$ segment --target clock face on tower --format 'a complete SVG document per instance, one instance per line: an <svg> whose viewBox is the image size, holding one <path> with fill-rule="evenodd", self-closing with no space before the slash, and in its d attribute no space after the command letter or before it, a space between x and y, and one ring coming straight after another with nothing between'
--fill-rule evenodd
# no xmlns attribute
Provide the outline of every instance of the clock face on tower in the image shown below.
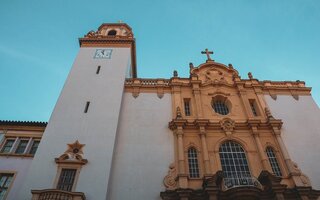
<svg viewBox="0 0 320 200"><path fill-rule="evenodd" d="M109 59L111 58L112 50L113 49L96 49L94 57L94 59Z"/></svg>

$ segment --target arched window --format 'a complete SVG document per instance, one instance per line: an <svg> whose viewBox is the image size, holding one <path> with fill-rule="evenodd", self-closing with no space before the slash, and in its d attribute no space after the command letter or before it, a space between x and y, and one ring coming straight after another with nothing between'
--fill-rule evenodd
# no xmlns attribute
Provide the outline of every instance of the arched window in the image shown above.
<svg viewBox="0 0 320 200"><path fill-rule="evenodd" d="M281 177L282 175L277 159L273 150L271 147L267 147L266 150L267 155L273 172L276 176Z"/></svg>
<svg viewBox="0 0 320 200"><path fill-rule="evenodd" d="M251 174L249 169L247 160L246 155L241 145L233 141L227 141L220 146L219 151L220 159L224 176L225 185L228 189L234 186L247 185L253 185L254 183L251 177Z"/></svg>
<svg viewBox="0 0 320 200"><path fill-rule="evenodd" d="M115 36L117 32L116 30L111 30L108 32L108 36Z"/></svg>
<svg viewBox="0 0 320 200"><path fill-rule="evenodd" d="M192 147L188 149L188 158L189 170L189 174L190 178L199 178L200 176L199 172L199 168L197 156L197 150L194 148Z"/></svg>

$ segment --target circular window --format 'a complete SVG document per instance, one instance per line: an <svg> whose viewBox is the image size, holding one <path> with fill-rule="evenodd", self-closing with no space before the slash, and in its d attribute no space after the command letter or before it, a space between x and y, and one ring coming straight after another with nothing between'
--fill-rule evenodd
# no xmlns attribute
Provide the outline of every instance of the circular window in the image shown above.
<svg viewBox="0 0 320 200"><path fill-rule="evenodd" d="M226 115L229 114L230 110L230 105L231 107L230 103L227 98L219 95L215 97L212 100L212 107L215 112L222 115Z"/></svg>

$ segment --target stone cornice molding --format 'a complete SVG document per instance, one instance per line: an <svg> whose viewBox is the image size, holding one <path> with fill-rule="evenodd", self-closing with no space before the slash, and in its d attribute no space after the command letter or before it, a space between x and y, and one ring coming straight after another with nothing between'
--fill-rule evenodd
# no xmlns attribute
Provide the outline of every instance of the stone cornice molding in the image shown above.
<svg viewBox="0 0 320 200"><path fill-rule="evenodd" d="M201 80L192 80L191 78L187 78L173 77L175 78L168 79L156 78L158 79L140 78L138 79L138 83L130 79L126 79L125 86L127 88L134 87L137 83L142 88L149 88L149 89L153 88L155 89L159 87L171 88L175 86L186 87L192 87L192 85L198 85L199 90L214 86L225 87L233 88L237 86L241 91L245 92L246 90L251 88L258 93L267 94L271 96L272 98L276 99L276 94L282 94L291 95L297 100L299 99L299 95L310 95L311 87L306 87L303 81L296 82L292 81L285 81L281 82L277 81L255 81L255 79L251 80L245 80L247 79L236 81L234 85L229 83L223 82L213 82L201 83Z"/></svg>
<svg viewBox="0 0 320 200"><path fill-rule="evenodd" d="M180 128L184 128L187 122L187 120L185 119L173 119L173 120L169 122L169 127L171 130L175 130L179 128L180 126Z"/></svg>

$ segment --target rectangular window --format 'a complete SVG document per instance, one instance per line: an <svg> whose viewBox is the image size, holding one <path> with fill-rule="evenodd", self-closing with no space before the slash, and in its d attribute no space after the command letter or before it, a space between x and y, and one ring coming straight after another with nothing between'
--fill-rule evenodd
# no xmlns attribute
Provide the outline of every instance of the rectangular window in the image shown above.
<svg viewBox="0 0 320 200"><path fill-rule="evenodd" d="M16 150L15 153L18 154L23 154L27 146L29 141L27 140L20 140Z"/></svg>
<svg viewBox="0 0 320 200"><path fill-rule="evenodd" d="M255 100L254 99L250 99L249 101L252 112L254 116L258 116L258 114Z"/></svg>
<svg viewBox="0 0 320 200"><path fill-rule="evenodd" d="M38 146L40 142L41 141L36 140L34 141L33 142L33 143L30 149L29 154L35 155L34 154L36 153Z"/></svg>
<svg viewBox="0 0 320 200"><path fill-rule="evenodd" d="M87 113L89 108L90 102L88 102L90 101L86 102L86 104L85 108L84 113Z"/></svg>
<svg viewBox="0 0 320 200"><path fill-rule="evenodd" d="M9 153L10 152L15 140L13 139L7 139L2 149L1 148L1 153Z"/></svg>
<svg viewBox="0 0 320 200"><path fill-rule="evenodd" d="M13 179L14 174L4 173L0 173L0 200L4 200L10 186Z"/></svg>
<svg viewBox="0 0 320 200"><path fill-rule="evenodd" d="M67 191L72 191L72 189L74 182L76 174L77 169L62 169L60 175L57 187L57 189Z"/></svg>
<svg viewBox="0 0 320 200"><path fill-rule="evenodd" d="M185 114L186 116L190 116L191 114L190 103L190 99L184 99L184 104Z"/></svg>

